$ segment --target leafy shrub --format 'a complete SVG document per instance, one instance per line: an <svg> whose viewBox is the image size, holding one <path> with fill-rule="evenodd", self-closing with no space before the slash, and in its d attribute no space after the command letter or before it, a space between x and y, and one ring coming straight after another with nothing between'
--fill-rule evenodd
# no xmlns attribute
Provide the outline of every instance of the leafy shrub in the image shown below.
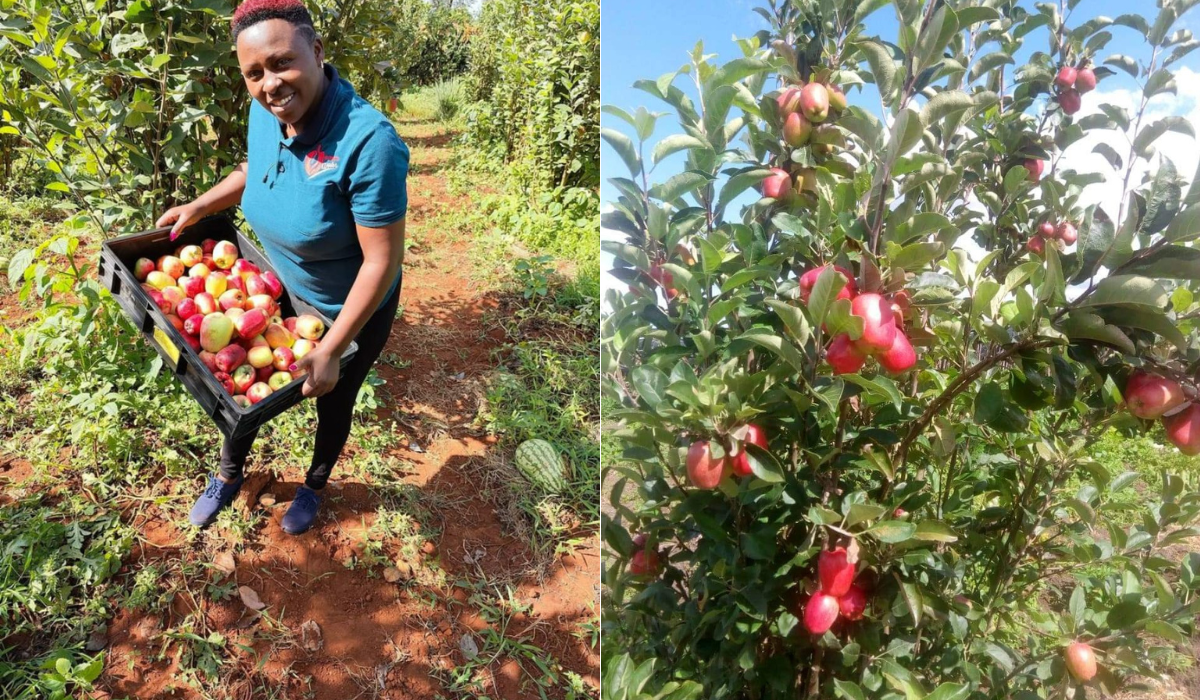
<svg viewBox="0 0 1200 700"><path fill-rule="evenodd" d="M1200 610L1200 554L1179 552L1199 532L1200 494L1195 477L1166 472L1131 500L1140 472L1099 459L1094 447L1114 430L1129 436L1156 426L1129 413L1127 381L1135 370L1166 377L1182 400L1196 397L1197 332L1193 242L1200 237L1200 179L1186 190L1166 156L1141 184L1128 175L1167 129L1191 132L1178 118L1142 119L1172 82L1171 64L1192 49L1189 32L1172 32L1189 3L1164 3L1157 17L1097 18L1074 28L1054 4L801 1L758 8L771 29L739 42L744 55L720 65L697 44L689 63L673 74L636 84L675 112L680 128L649 148L658 114L605 107L629 128L602 132L630 171L604 224L625 237L605 245L628 292L608 291L602 331L606 420L613 421L604 576L605 686L613 698L1081 698L1112 692L1137 675L1153 675L1174 644L1186 645ZM1146 65L1118 56L1103 59L1138 78L1143 100L1073 119L1073 85L1053 86L1060 66L1088 68L1116 33L1151 44ZM1081 194L1104 177L1065 168L1057 156L1086 133L1119 131L1131 146L1114 161L1126 184L1121 200L1083 207ZM877 88L888 120L856 106L823 110L822 91L871 83ZM900 22L895 40L866 35L864 15L891 4ZM1066 650L1076 640L1093 648L1100 668L1089 681L1084 663L1068 673ZM682 152L684 165L660 182L647 182L648 165ZM827 576L843 555L861 595L857 601ZM1023 43L1048 36L1051 48L1014 67ZM1200 449L1177 431L1177 417L1164 419L1171 441L1191 454ZM1077 224L1078 240L1052 224L1053 238L1037 232L1045 222ZM900 337L912 337L916 359L893 353Z"/></svg>

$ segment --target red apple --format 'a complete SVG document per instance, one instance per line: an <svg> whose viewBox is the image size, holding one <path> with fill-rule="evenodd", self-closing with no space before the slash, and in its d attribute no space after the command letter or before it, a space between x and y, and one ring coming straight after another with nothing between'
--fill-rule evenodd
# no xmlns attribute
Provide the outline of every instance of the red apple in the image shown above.
<svg viewBox="0 0 1200 700"><path fill-rule="evenodd" d="M767 450L768 444L768 439L764 429L760 426L756 424L749 424L745 426L746 431L746 435L743 441L746 444L752 444ZM732 465L733 473L739 476L746 476L752 474L752 470L744 447L732 459Z"/></svg>
<svg viewBox="0 0 1200 700"><path fill-rule="evenodd" d="M294 335L296 334L296 327L297 317L291 317L284 319L283 325L288 331Z"/></svg>
<svg viewBox="0 0 1200 700"><path fill-rule="evenodd" d="M230 344L216 353L216 364L218 369L227 373L231 373L236 369L244 364L246 359L247 353L243 348L236 344Z"/></svg>
<svg viewBox="0 0 1200 700"><path fill-rule="evenodd" d="M190 267L187 275L190 277L204 279L212 272L211 268L202 262Z"/></svg>
<svg viewBox="0 0 1200 700"><path fill-rule="evenodd" d="M865 611L867 600L865 592L858 586L852 584L844 595L839 597L838 601L840 613L843 618L852 621L856 621L862 618Z"/></svg>
<svg viewBox="0 0 1200 700"><path fill-rule="evenodd" d="M1056 228L1055 224L1048 220L1046 220L1039 224L1036 233L1044 238L1053 238L1056 234Z"/></svg>
<svg viewBox="0 0 1200 700"><path fill-rule="evenodd" d="M1068 246L1073 244L1077 241L1078 233L1076 228L1071 222L1062 222L1056 227L1055 236Z"/></svg>
<svg viewBox="0 0 1200 700"><path fill-rule="evenodd" d="M800 96L800 109L809 121L815 123L821 123L828 117L829 107L829 94L825 86L818 83L809 83L802 88Z"/></svg>
<svg viewBox="0 0 1200 700"><path fill-rule="evenodd" d="M295 361L294 353L288 347L281 347L273 349L273 366L276 370L283 371L287 371Z"/></svg>
<svg viewBox="0 0 1200 700"><path fill-rule="evenodd" d="M239 258L234 263L230 270L232 275L246 279L251 275L258 275L261 271L259 267L250 261L244 258Z"/></svg>
<svg viewBox="0 0 1200 700"><path fill-rule="evenodd" d="M1045 239L1038 235L1034 236L1027 240L1027 248L1031 251L1039 255L1043 255L1045 250Z"/></svg>
<svg viewBox="0 0 1200 700"><path fill-rule="evenodd" d="M249 408L252 404L248 397L244 395L238 394L233 396L233 400L239 407L244 409Z"/></svg>
<svg viewBox="0 0 1200 700"><path fill-rule="evenodd" d="M256 346L248 350L248 354L247 361L256 369L260 369L266 367L272 367L274 360L274 356L271 347Z"/></svg>
<svg viewBox="0 0 1200 700"><path fill-rule="evenodd" d="M1074 84L1075 89L1080 93L1085 93L1091 91L1096 87L1097 79L1095 74L1091 68L1082 68L1077 71L1077 75Z"/></svg>
<svg viewBox="0 0 1200 700"><path fill-rule="evenodd" d="M275 370L273 366L269 365L261 368L257 368L256 373L256 382L268 383L270 377L274 374Z"/></svg>
<svg viewBox="0 0 1200 700"><path fill-rule="evenodd" d="M231 289L241 291L246 297L246 289L244 280L240 276L230 275L227 280L227 291Z"/></svg>
<svg viewBox="0 0 1200 700"><path fill-rule="evenodd" d="M800 109L800 98L801 92L800 88L793 86L789 86L782 91L776 99L779 110L780 116L784 118Z"/></svg>
<svg viewBox="0 0 1200 700"><path fill-rule="evenodd" d="M892 346L886 351L876 356L879 362L888 372L895 373L903 372L915 365L916 361L915 351L903 330L897 329Z"/></svg>
<svg viewBox="0 0 1200 700"><path fill-rule="evenodd" d="M232 379L228 373L219 370L213 374L218 382L223 387L227 394L232 395L235 393L235 388Z"/></svg>
<svg viewBox="0 0 1200 700"><path fill-rule="evenodd" d="M830 107L836 114L846 110L847 106L847 102L845 94L839 86L828 86L829 100Z"/></svg>
<svg viewBox="0 0 1200 700"><path fill-rule="evenodd" d="M207 256L211 255L216 245L217 241L211 239L204 239L201 243L201 248L204 254Z"/></svg>
<svg viewBox="0 0 1200 700"><path fill-rule="evenodd" d="M1184 403L1186 399L1179 384L1172 380L1136 369L1130 376L1125 387L1124 397L1130 413L1142 419L1156 419L1171 411Z"/></svg>
<svg viewBox="0 0 1200 700"><path fill-rule="evenodd" d="M246 392L246 396L252 404L256 404L269 396L273 391L269 385L260 381L252 385Z"/></svg>
<svg viewBox="0 0 1200 700"><path fill-rule="evenodd" d="M277 324L270 324L264 332L264 336L271 348L288 347L293 346L295 339L294 335L285 327Z"/></svg>
<svg viewBox="0 0 1200 700"><path fill-rule="evenodd" d="M646 549L647 538L645 534L639 534L633 541L635 550L630 562L629 570L634 576L645 577L653 577L659 573L659 552L655 549Z"/></svg>
<svg viewBox="0 0 1200 700"><path fill-rule="evenodd" d="M854 373L860 370L866 361L866 356L846 334L842 333L836 336L830 344L826 352L826 359L833 369L835 374L843 374Z"/></svg>
<svg viewBox="0 0 1200 700"><path fill-rule="evenodd" d="M203 349L215 354L230 344L234 330L233 322L222 313L212 313L203 317L200 334L200 339Z"/></svg>
<svg viewBox="0 0 1200 700"><path fill-rule="evenodd" d="M179 279L177 283L179 288L182 289L187 297L193 298L199 294L206 291L205 279L201 278L187 276Z"/></svg>
<svg viewBox="0 0 1200 700"><path fill-rule="evenodd" d="M277 300L283 295L283 286L281 282L274 272L267 271L259 275L268 286L269 292L273 299Z"/></svg>
<svg viewBox="0 0 1200 700"><path fill-rule="evenodd" d="M785 170L778 168L772 168L767 178L763 180L762 186L763 196L775 199L782 199L790 192L792 184L791 177Z"/></svg>
<svg viewBox="0 0 1200 700"><path fill-rule="evenodd" d="M266 330L268 326L268 316L260 309L254 308L245 312L235 320L234 324L239 336L246 339L251 340Z"/></svg>
<svg viewBox="0 0 1200 700"><path fill-rule="evenodd" d="M198 338L194 336L185 334L184 339L185 343L195 351L198 352L202 351L202 347Z"/></svg>
<svg viewBox="0 0 1200 700"><path fill-rule="evenodd" d="M1070 66L1063 66L1058 72L1054 80L1056 86L1063 90L1071 89L1075 84L1077 77L1077 73L1076 69Z"/></svg>
<svg viewBox="0 0 1200 700"><path fill-rule="evenodd" d="M1200 454L1200 404L1192 404L1179 412L1161 419L1168 438L1183 454L1190 456Z"/></svg>
<svg viewBox="0 0 1200 700"><path fill-rule="evenodd" d="M245 304L246 311L255 308L262 310L269 319L277 314L278 310L278 305L269 294L260 294L247 297Z"/></svg>
<svg viewBox="0 0 1200 700"><path fill-rule="evenodd" d="M300 337L310 340L319 340L325 332L324 322L319 318L313 315L307 314L302 314L297 318L295 334Z"/></svg>
<svg viewBox="0 0 1200 700"><path fill-rule="evenodd" d="M201 361L208 370L213 373L218 372L216 365L215 358L215 354L202 349L198 354Z"/></svg>
<svg viewBox="0 0 1200 700"><path fill-rule="evenodd" d="M1067 667L1072 676L1078 681L1084 683L1088 682L1096 675L1097 665L1094 651L1086 644L1076 641L1067 646L1065 653L1065 658Z"/></svg>
<svg viewBox="0 0 1200 700"><path fill-rule="evenodd" d="M1045 162L1040 159L1030 158L1023 161L1023 166L1028 172L1030 181L1037 183L1040 181L1044 168Z"/></svg>
<svg viewBox="0 0 1200 700"><path fill-rule="evenodd" d="M185 292L177 286L164 288L161 292L163 298L171 304L172 309L178 308L177 305L188 298Z"/></svg>
<svg viewBox="0 0 1200 700"><path fill-rule="evenodd" d="M169 323L178 330L182 333L184 332L184 323L182 319L178 316L174 314L167 314L166 318Z"/></svg>
<svg viewBox="0 0 1200 700"><path fill-rule="evenodd" d="M802 301L807 304L813 289L820 275L828 266L822 266L807 271L800 278L798 283ZM856 282L852 273L848 270L839 266L834 266L835 271L839 271L845 280L845 284L839 292L835 299L852 299L857 292Z"/></svg>
<svg viewBox="0 0 1200 700"><path fill-rule="evenodd" d="M197 312L205 315L219 311L219 306L214 296L206 292L203 292L196 295L194 299L197 308Z"/></svg>
<svg viewBox="0 0 1200 700"><path fill-rule="evenodd" d="M246 299L244 292L237 289L228 289L218 297L218 302L221 308L226 311L236 308L241 309Z"/></svg>
<svg viewBox="0 0 1200 700"><path fill-rule="evenodd" d="M242 364L235 369L231 376L232 377L236 393L244 394L255 381L256 373L255 368L247 364Z"/></svg>
<svg viewBox="0 0 1200 700"><path fill-rule="evenodd" d="M198 338L202 325L204 315L199 313L195 313L184 320L184 331L186 335L196 337Z"/></svg>
<svg viewBox="0 0 1200 700"><path fill-rule="evenodd" d="M251 273L245 277L245 290L248 296L263 295L270 296L270 290L266 283L258 273Z"/></svg>
<svg viewBox="0 0 1200 700"><path fill-rule="evenodd" d="M317 342L304 339L298 339L290 346L297 360L301 359L317 346Z"/></svg>
<svg viewBox="0 0 1200 700"><path fill-rule="evenodd" d="M173 313L174 309L172 303L165 299L160 291L155 289L146 292L152 301L159 309L162 313L167 314Z"/></svg>
<svg viewBox="0 0 1200 700"><path fill-rule="evenodd" d="M135 276L138 281L145 281L150 273L156 270L155 262L147 258L138 258L134 264L133 271Z"/></svg>
<svg viewBox="0 0 1200 700"><path fill-rule="evenodd" d="M788 116L784 123L783 130L783 138L788 145L794 147L800 147L808 143L810 137L812 132L812 125L801 112L794 112Z"/></svg>
<svg viewBox="0 0 1200 700"><path fill-rule="evenodd" d="M838 547L831 551L822 551L818 558L818 574L821 591L831 596L838 597L845 595L853 582L856 571L856 566L848 561L848 554L844 547Z"/></svg>
<svg viewBox="0 0 1200 700"><path fill-rule="evenodd" d="M686 463L688 475L692 484L698 488L705 489L716 488L725 474L728 460L724 457L717 459L712 458L710 445L706 439L691 444L688 451Z"/></svg>
<svg viewBox="0 0 1200 700"><path fill-rule="evenodd" d="M1069 89L1061 93L1058 98L1059 103L1064 113L1068 115L1074 115L1081 107L1081 97L1079 92L1073 89Z"/></svg>
<svg viewBox="0 0 1200 700"><path fill-rule="evenodd" d="M804 608L804 620L805 628L812 634L821 635L830 629L839 615L839 604L837 598L824 592L815 592Z"/></svg>
<svg viewBox="0 0 1200 700"><path fill-rule="evenodd" d="M225 270L231 269L238 257L238 252L236 246L231 242L222 240L217 242L212 251L211 257L218 267Z"/></svg>
<svg viewBox="0 0 1200 700"><path fill-rule="evenodd" d="M175 309L176 313L182 321L184 321L197 314L196 302L190 298L185 298L177 304Z"/></svg>
<svg viewBox="0 0 1200 700"><path fill-rule="evenodd" d="M857 296L852 300L851 313L863 319L864 323L863 332L856 344L861 349L868 352L880 352L889 350L893 345L897 331L894 314L892 313L891 306L880 294L866 293Z"/></svg>
<svg viewBox="0 0 1200 700"><path fill-rule="evenodd" d="M157 265L158 269L176 279L182 277L186 272L186 267L181 259L172 255L167 255L159 258Z"/></svg>

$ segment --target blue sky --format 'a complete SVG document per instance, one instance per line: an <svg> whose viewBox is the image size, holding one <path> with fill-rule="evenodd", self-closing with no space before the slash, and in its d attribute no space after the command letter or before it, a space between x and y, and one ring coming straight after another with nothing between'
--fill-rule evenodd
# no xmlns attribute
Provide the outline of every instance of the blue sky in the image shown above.
<svg viewBox="0 0 1200 700"><path fill-rule="evenodd" d="M688 55L697 40L703 39L706 53L717 53L717 62L729 61L742 55L732 37L746 37L767 26L765 20L752 10L759 3L748 0L604 0L602 14L601 101L632 111L641 105L652 111L669 112L672 108L631 85L642 78L652 79L673 71L689 61ZM1200 49L1172 68L1181 69L1179 98L1165 98L1158 111L1194 117L1200 92ZM1138 13L1152 22L1158 11L1153 0L1118 2L1110 0L1083 0L1071 15L1067 25L1074 28L1093 16ZM1083 113L1091 112L1100 101L1117 102L1131 98L1136 85L1129 76L1119 70L1117 75L1105 79L1085 105ZM1118 52L1144 61L1150 57L1145 43L1133 29L1112 26L1114 38L1100 54L1101 58ZM607 143L601 143L602 202L615 200L618 192L606 181L613 176L629 176L625 165ZM894 12L889 5L867 19L868 33L894 41L897 27ZM1047 31L1040 28L1026 37L1025 47L1017 57L1019 63L1034 50L1047 50ZM683 153L666 159L651 176L651 181L662 181L679 170ZM851 102L878 112L880 103L869 85L865 94L853 90L848 96ZM679 130L671 114L661 117L649 144ZM601 124L633 135L632 129L618 118L604 113ZM1200 10L1193 10L1176 27L1197 28ZM680 76L674 84L694 96L689 76ZM1195 159L1181 164L1180 171L1189 175L1195 166ZM1085 165L1092 160L1080 155Z"/></svg>

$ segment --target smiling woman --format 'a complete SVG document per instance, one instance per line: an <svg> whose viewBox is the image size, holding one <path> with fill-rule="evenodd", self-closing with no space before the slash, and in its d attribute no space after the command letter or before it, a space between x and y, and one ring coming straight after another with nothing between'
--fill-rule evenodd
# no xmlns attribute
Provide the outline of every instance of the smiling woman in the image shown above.
<svg viewBox="0 0 1200 700"><path fill-rule="evenodd" d="M285 286L335 321L319 345L293 364L292 371L308 375L302 393L317 398L318 424L310 469L281 525L286 532L299 535L314 525L323 489L349 435L353 405L359 389L387 339L399 300L407 194L408 150L387 118L362 99L325 59L324 46L308 12L298 0L248 0L233 13L232 32L241 74L251 98L246 161L216 186L192 202L166 211L156 225L173 225L173 235L200 218L238 204ZM191 524L205 528L231 502L243 483L243 468L256 434L223 443L220 467L191 511ZM353 340L359 351L339 375L339 359Z"/></svg>

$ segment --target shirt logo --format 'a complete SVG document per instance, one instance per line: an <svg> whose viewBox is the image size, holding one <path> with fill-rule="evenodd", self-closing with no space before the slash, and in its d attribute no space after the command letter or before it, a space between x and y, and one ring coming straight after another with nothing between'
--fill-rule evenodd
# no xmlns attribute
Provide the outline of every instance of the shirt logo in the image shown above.
<svg viewBox="0 0 1200 700"><path fill-rule="evenodd" d="M307 154L304 160L304 169L309 179L321 173L336 169L339 161L339 157L326 154L323 150L322 146L318 145L316 149Z"/></svg>

